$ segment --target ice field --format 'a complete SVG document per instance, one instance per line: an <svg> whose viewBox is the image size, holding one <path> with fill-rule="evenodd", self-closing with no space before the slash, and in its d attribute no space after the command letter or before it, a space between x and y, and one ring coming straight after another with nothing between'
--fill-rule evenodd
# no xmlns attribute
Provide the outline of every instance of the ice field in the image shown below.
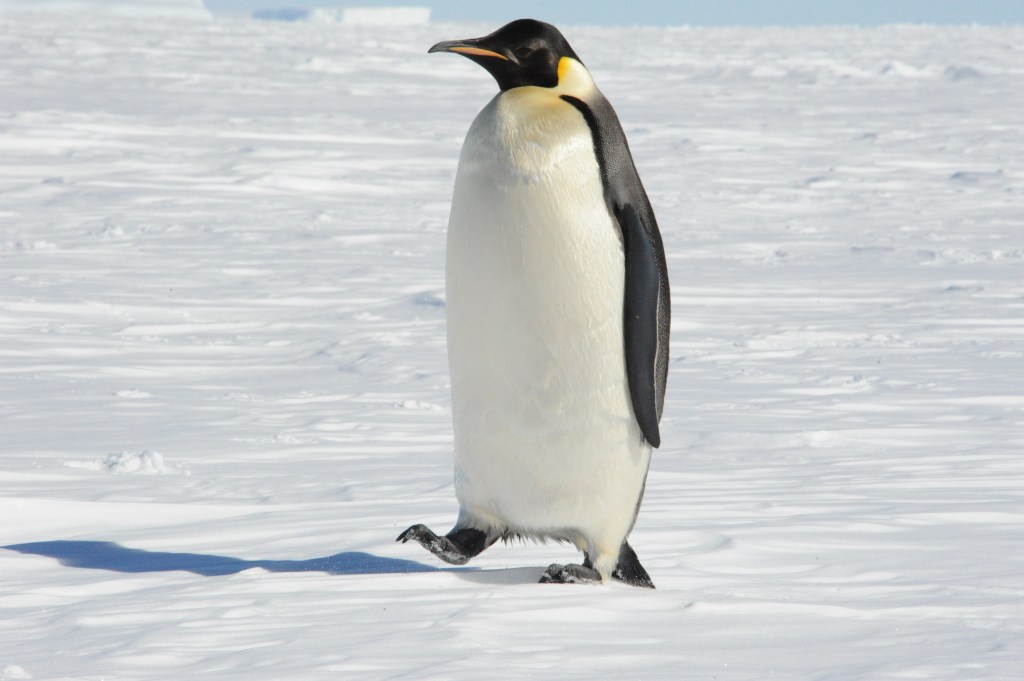
<svg viewBox="0 0 1024 681"><path fill-rule="evenodd" d="M440 24L394 27L85 14L0 12L0 679L683 679L1020 680L1024 666L1024 27L738 28L562 28L619 114L666 240L674 308L668 398L644 503L630 540L659 589L535 584L548 563L578 560L575 548L552 544L495 546L461 569L393 538L415 521L445 531L455 519L445 334L444 239L461 137L497 87L486 73L463 58L425 53L438 40L483 35L497 26Z"/></svg>

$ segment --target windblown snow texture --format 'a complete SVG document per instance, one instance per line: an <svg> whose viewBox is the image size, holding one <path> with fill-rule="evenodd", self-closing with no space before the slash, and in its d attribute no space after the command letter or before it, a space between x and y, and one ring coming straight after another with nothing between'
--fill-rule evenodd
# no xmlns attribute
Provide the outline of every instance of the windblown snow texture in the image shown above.
<svg viewBox="0 0 1024 681"><path fill-rule="evenodd" d="M425 50L439 40L487 33L493 26L362 27L227 20L199 21L59 14L0 14L0 544L0 674L9 679L543 678L742 679L1018 679L1024 655L1024 389L1024 28L618 29L562 27L619 113L664 236L675 305L667 400L642 512L629 540L659 588L535 584L548 564L580 559L566 545L498 545L458 569L393 538L414 520L441 529L455 517L444 319L443 252L449 201L462 135L494 90L492 80L466 60L435 60Z"/></svg>

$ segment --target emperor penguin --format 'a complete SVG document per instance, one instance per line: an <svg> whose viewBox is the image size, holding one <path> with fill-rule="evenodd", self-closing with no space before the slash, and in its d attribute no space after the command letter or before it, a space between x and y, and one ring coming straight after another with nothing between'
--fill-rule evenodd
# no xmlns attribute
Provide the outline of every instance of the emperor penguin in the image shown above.
<svg viewBox="0 0 1024 681"><path fill-rule="evenodd" d="M627 541L639 512L653 447L658 447L668 365L670 302L664 248L651 204L641 183L617 115L563 35L551 24L522 18L482 38L439 42L428 51L459 53L489 71L501 91L480 111L467 133L458 163L446 247L447 335L454 431L455 489L460 508L454 528L442 537L420 523L402 532L397 541L415 540L445 562L461 566L497 541L519 538L568 542L584 553L582 564L551 564L540 579L541 583L604 583L611 579L653 589L653 583Z"/></svg>

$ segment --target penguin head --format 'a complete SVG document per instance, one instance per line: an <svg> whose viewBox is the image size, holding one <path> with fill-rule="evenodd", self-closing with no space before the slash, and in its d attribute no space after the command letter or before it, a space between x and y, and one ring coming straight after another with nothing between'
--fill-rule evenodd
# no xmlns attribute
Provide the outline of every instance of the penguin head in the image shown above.
<svg viewBox="0 0 1024 681"><path fill-rule="evenodd" d="M580 60L559 30L550 24L531 19L520 19L507 24L491 34L480 38L439 42L429 49L429 53L446 51L462 54L486 69L495 78L502 92L518 87L533 86L552 88L559 84L559 67L562 59L567 57L579 62Z"/></svg>

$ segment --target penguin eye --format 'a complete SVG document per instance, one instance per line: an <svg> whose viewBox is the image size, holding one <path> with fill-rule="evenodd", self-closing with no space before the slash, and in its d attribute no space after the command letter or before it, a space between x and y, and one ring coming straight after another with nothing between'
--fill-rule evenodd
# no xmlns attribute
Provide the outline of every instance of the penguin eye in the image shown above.
<svg viewBox="0 0 1024 681"><path fill-rule="evenodd" d="M527 58L535 52L535 49L529 46L520 46L514 50L514 54L518 59L522 60Z"/></svg>

